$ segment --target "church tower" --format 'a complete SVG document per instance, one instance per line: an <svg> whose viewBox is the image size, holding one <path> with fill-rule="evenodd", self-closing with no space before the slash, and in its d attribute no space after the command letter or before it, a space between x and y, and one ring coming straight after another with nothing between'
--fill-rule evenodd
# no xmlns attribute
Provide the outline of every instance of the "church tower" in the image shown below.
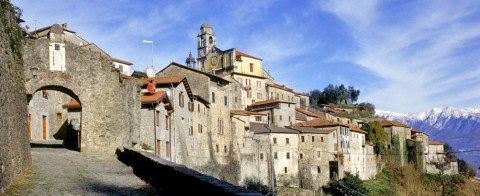
<svg viewBox="0 0 480 196"><path fill-rule="evenodd" d="M186 65L191 68L195 68L195 60L192 55L190 51L188 58L186 60Z"/></svg>
<svg viewBox="0 0 480 196"><path fill-rule="evenodd" d="M203 23L201 26L200 31L197 37L197 43L198 57L199 61L207 55L207 53L211 51L214 46L215 48L216 42L216 38L211 25L207 23Z"/></svg>

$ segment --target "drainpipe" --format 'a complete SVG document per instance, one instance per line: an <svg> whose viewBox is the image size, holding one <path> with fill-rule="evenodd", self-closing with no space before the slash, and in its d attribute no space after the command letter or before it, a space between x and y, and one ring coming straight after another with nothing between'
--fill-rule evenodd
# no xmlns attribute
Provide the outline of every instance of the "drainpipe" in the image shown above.
<svg viewBox="0 0 480 196"><path fill-rule="evenodd" d="M176 149L176 138L175 129L174 131L175 127L176 126L172 126L172 122L174 122L175 114L175 100L174 102L175 93L173 83L171 83L172 97L172 107L174 111L172 116L170 118L170 124L169 139L171 143L170 152L171 160L176 163L176 153L174 157L173 158L172 147L173 145ZM173 140L172 142L172 138L171 134L173 130Z"/></svg>
<svg viewBox="0 0 480 196"><path fill-rule="evenodd" d="M156 107L154 103L152 103L153 111L153 115L154 119L153 120L154 130L153 128L154 132L154 155L157 156L157 137L156 128L157 124L156 119L157 121L156 116Z"/></svg>

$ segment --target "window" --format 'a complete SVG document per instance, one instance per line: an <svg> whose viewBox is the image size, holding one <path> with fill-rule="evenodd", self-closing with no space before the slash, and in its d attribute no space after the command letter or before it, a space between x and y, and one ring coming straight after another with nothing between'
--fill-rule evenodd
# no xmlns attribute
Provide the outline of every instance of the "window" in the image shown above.
<svg viewBox="0 0 480 196"><path fill-rule="evenodd" d="M303 136L301 136L301 141L304 142L305 142L305 137Z"/></svg>
<svg viewBox="0 0 480 196"><path fill-rule="evenodd" d="M216 144L216 151L218 154L219 150L219 146L220 145Z"/></svg>
<svg viewBox="0 0 480 196"><path fill-rule="evenodd" d="M287 173L287 167L284 167L284 172Z"/></svg>
<svg viewBox="0 0 480 196"><path fill-rule="evenodd" d="M286 158L289 159L290 159L290 153L288 151L286 154Z"/></svg>
<svg viewBox="0 0 480 196"><path fill-rule="evenodd" d="M156 111L156 124L155 122L156 126L158 126L160 125L160 111Z"/></svg>
<svg viewBox="0 0 480 196"><path fill-rule="evenodd" d="M274 159L278 159L278 155L277 152L274 152Z"/></svg>
<svg viewBox="0 0 480 196"><path fill-rule="evenodd" d="M247 87L248 86L252 85L251 84L250 79L245 79Z"/></svg>
<svg viewBox="0 0 480 196"><path fill-rule="evenodd" d="M279 116L279 121L282 121L282 115Z"/></svg>
<svg viewBox="0 0 480 196"><path fill-rule="evenodd" d="M198 103L197 108L198 113L200 113L200 103L199 105Z"/></svg>
<svg viewBox="0 0 480 196"><path fill-rule="evenodd" d="M58 120L62 120L62 114L60 113L56 113L56 119Z"/></svg>
<svg viewBox="0 0 480 196"><path fill-rule="evenodd" d="M321 142L323 142L323 137L321 137Z"/></svg>
<svg viewBox="0 0 480 196"><path fill-rule="evenodd" d="M183 108L184 106L184 97L183 92L180 92L179 95L179 106Z"/></svg>
<svg viewBox="0 0 480 196"><path fill-rule="evenodd" d="M202 133L202 125L200 124L198 124L198 133Z"/></svg>
<svg viewBox="0 0 480 196"><path fill-rule="evenodd" d="M188 105L189 111L193 112L194 110L194 102L189 102Z"/></svg>
<svg viewBox="0 0 480 196"><path fill-rule="evenodd" d="M333 132L333 136L335 139L336 135L335 132Z"/></svg>
<svg viewBox="0 0 480 196"><path fill-rule="evenodd" d="M227 96L224 96L224 105L227 106L228 104L228 100Z"/></svg>
<svg viewBox="0 0 480 196"><path fill-rule="evenodd" d="M237 97L234 97L235 103L237 103L238 102Z"/></svg>
<svg viewBox="0 0 480 196"><path fill-rule="evenodd" d="M250 63L250 72L253 72L253 63Z"/></svg>
<svg viewBox="0 0 480 196"><path fill-rule="evenodd" d="M227 151L227 146L225 144L224 149L224 153L228 152Z"/></svg>
<svg viewBox="0 0 480 196"><path fill-rule="evenodd" d="M262 94L261 93L257 93L257 98L258 100L262 100Z"/></svg>
<svg viewBox="0 0 480 196"><path fill-rule="evenodd" d="M303 159L303 153L300 153L300 159Z"/></svg>
<svg viewBox="0 0 480 196"><path fill-rule="evenodd" d="M123 65L119 65L119 69L122 74L123 71Z"/></svg>
<svg viewBox="0 0 480 196"><path fill-rule="evenodd" d="M288 121L291 122L291 116L288 116Z"/></svg>
<svg viewBox="0 0 480 196"><path fill-rule="evenodd" d="M317 166L317 173L321 173L321 169L320 166Z"/></svg>
<svg viewBox="0 0 480 196"><path fill-rule="evenodd" d="M316 137L312 136L312 142L315 142L315 138Z"/></svg>
<svg viewBox="0 0 480 196"><path fill-rule="evenodd" d="M60 50L60 44L55 44L55 50L58 51Z"/></svg>
<svg viewBox="0 0 480 196"><path fill-rule="evenodd" d="M237 91L238 91L238 87L236 86L234 86L234 90Z"/></svg>
<svg viewBox="0 0 480 196"><path fill-rule="evenodd" d="M216 93L212 92L212 103L215 103L215 94Z"/></svg>
<svg viewBox="0 0 480 196"><path fill-rule="evenodd" d="M276 144L277 142L277 138L274 137L273 139L273 143Z"/></svg>
<svg viewBox="0 0 480 196"><path fill-rule="evenodd" d="M260 160L263 160L264 156L263 158L263 153L260 153Z"/></svg>
<svg viewBox="0 0 480 196"><path fill-rule="evenodd" d="M192 136L193 134L193 126L190 126L189 129L189 135Z"/></svg>
<svg viewBox="0 0 480 196"><path fill-rule="evenodd" d="M281 95L281 100L283 100L284 99L284 95L282 93Z"/></svg>
<svg viewBox="0 0 480 196"><path fill-rule="evenodd" d="M289 138L286 138L286 144L289 144Z"/></svg>
<svg viewBox="0 0 480 196"><path fill-rule="evenodd" d="M201 37L201 47L204 47L205 45L205 38L203 37Z"/></svg>
<svg viewBox="0 0 480 196"><path fill-rule="evenodd" d="M261 81L257 81L256 84L257 82L257 87L261 88Z"/></svg>
<svg viewBox="0 0 480 196"><path fill-rule="evenodd" d="M317 151L317 158L320 158L321 156L321 151Z"/></svg>
<svg viewBox="0 0 480 196"><path fill-rule="evenodd" d="M276 97L275 99L278 100L279 98L279 94L277 92Z"/></svg>
<svg viewBox="0 0 480 196"><path fill-rule="evenodd" d="M255 121L260 122L262 121L262 116L255 116Z"/></svg>
<svg viewBox="0 0 480 196"><path fill-rule="evenodd" d="M247 91L247 98L252 98L252 92L251 91Z"/></svg>

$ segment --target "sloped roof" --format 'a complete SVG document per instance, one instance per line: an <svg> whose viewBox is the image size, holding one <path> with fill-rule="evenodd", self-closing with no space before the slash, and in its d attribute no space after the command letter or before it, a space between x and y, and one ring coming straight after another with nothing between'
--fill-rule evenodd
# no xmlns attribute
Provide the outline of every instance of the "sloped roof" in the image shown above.
<svg viewBox="0 0 480 196"><path fill-rule="evenodd" d="M267 84L267 86L270 86L275 88L284 90L288 91L293 92L293 89L289 88L284 85L276 84L278 83L274 83L272 84Z"/></svg>
<svg viewBox="0 0 480 196"><path fill-rule="evenodd" d="M247 116L254 115L258 115L267 116L267 114L260 113L251 111L241 110L232 110L231 109L230 114L235 115Z"/></svg>
<svg viewBox="0 0 480 196"><path fill-rule="evenodd" d="M444 143L437 141L429 141L428 144L431 145L444 145Z"/></svg>
<svg viewBox="0 0 480 196"><path fill-rule="evenodd" d="M261 59L248 54L244 53L240 51L236 50L235 54L237 58L238 57L243 56L243 57L247 57L259 60L263 60Z"/></svg>
<svg viewBox="0 0 480 196"><path fill-rule="evenodd" d="M348 125L350 130L351 131L352 131L365 134L366 132L367 134L367 132L359 128L352 125Z"/></svg>
<svg viewBox="0 0 480 196"><path fill-rule="evenodd" d="M262 105L273 104L278 103L282 103L295 104L292 102L290 102L278 100L273 100L269 99L269 100L258 101L248 106L251 107Z"/></svg>
<svg viewBox="0 0 480 196"><path fill-rule="evenodd" d="M293 127L327 127L340 126L344 126L348 127L349 126L345 125L335 122L328 120L327 119L322 117L323 118L319 118L313 119L309 121L305 122L301 122L293 124Z"/></svg>
<svg viewBox="0 0 480 196"><path fill-rule="evenodd" d="M66 102L63 106L63 108L72 109L78 108L82 108L79 102L74 99L71 99L71 101L67 103Z"/></svg>
<svg viewBox="0 0 480 196"><path fill-rule="evenodd" d="M220 80L224 82L230 83L231 82L227 80L213 74L212 74L198 70L176 62L172 62L164 68L157 73L160 73L164 71L164 70L171 66L174 66L182 68L188 70L198 73L202 74L211 78L216 78L214 79Z"/></svg>
<svg viewBox="0 0 480 196"><path fill-rule="evenodd" d="M308 98L309 94L300 92L292 92L296 95L303 96L307 96Z"/></svg>
<svg viewBox="0 0 480 196"><path fill-rule="evenodd" d="M411 128L407 125L399 122L386 120L382 120L380 121L375 121L377 122L383 127L396 126L398 127L402 127Z"/></svg>
<svg viewBox="0 0 480 196"><path fill-rule="evenodd" d="M125 74L121 74L121 77L124 79L130 79L135 80L139 80L139 78L131 76L129 76Z"/></svg>
<svg viewBox="0 0 480 196"><path fill-rule="evenodd" d="M156 84L170 84L172 83L176 84L181 82L187 77L183 76L171 76L167 77L161 77L147 78L141 79L141 81L143 85L147 85L150 81L154 80Z"/></svg>
<svg viewBox="0 0 480 196"><path fill-rule="evenodd" d="M250 122L250 130L256 134L273 133L279 133L292 134L296 134L300 133L296 130L291 129L287 128L278 127L270 126L269 128L267 124L260 123Z"/></svg>
<svg viewBox="0 0 480 196"><path fill-rule="evenodd" d="M145 93L141 93L141 100L142 104L150 104L154 103L157 104L161 102L167 95L168 94L164 91L158 91L153 94Z"/></svg>
<svg viewBox="0 0 480 196"><path fill-rule="evenodd" d="M299 108L294 109L298 112L302 113L306 115L319 118L323 117L322 115L306 110Z"/></svg>
<svg viewBox="0 0 480 196"><path fill-rule="evenodd" d="M321 134L328 134L332 132L336 131L336 128L324 129L320 129L309 127L292 127L290 128L299 131L301 132L299 133L304 133Z"/></svg>

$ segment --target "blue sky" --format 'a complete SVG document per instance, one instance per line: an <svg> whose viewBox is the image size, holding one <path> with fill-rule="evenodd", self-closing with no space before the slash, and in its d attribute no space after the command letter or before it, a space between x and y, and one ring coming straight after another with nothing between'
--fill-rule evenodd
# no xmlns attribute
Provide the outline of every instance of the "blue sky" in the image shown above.
<svg viewBox="0 0 480 196"><path fill-rule="evenodd" d="M360 101L372 102L379 109L401 112L421 112L433 107L451 106L460 108L480 106L480 1L341 1L337 0L327 1L246 0L232 1L201 0L129 1L125 0L113 1L97 0L93 1L53 0L11 0L23 10L24 25L29 25L31 30L57 23L68 23L69 28L88 41L96 44L112 56L134 63L133 69L144 71L151 62L150 45L142 43L142 40L153 40L155 67L157 72L172 61L183 63L191 50L196 57L196 37L202 23L207 22L212 25L217 37L217 46L222 49L234 48L263 59L263 65L275 78L278 83L282 83L300 92L308 92L313 89L322 89L330 83L351 85L361 90Z"/></svg>

